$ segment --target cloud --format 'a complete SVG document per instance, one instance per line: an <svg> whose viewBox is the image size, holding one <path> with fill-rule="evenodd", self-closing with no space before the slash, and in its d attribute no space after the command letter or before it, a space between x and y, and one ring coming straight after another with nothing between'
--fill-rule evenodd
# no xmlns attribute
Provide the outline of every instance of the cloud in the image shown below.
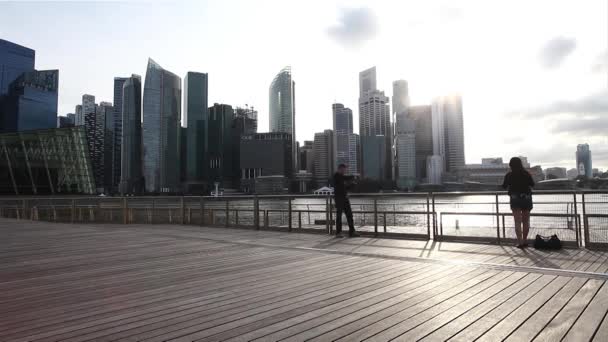
<svg viewBox="0 0 608 342"><path fill-rule="evenodd" d="M598 56L596 61L592 67L592 72L597 73L604 73L604 72L608 73L608 50Z"/></svg>
<svg viewBox="0 0 608 342"><path fill-rule="evenodd" d="M571 38L561 37L557 37L548 41L545 45L541 50L539 56L540 62L543 67L550 69L555 68L560 66L567 56L571 54L576 48L577 43L575 38Z"/></svg>
<svg viewBox="0 0 608 342"><path fill-rule="evenodd" d="M608 91L601 91L573 101L557 101L540 107L519 111L520 117L535 118L551 116L555 116L563 114L588 115L608 114Z"/></svg>
<svg viewBox="0 0 608 342"><path fill-rule="evenodd" d="M339 23L336 25L328 28L327 33L334 41L346 47L356 47L374 38L378 32L378 20L373 10L364 7L360 8L341 9Z"/></svg>

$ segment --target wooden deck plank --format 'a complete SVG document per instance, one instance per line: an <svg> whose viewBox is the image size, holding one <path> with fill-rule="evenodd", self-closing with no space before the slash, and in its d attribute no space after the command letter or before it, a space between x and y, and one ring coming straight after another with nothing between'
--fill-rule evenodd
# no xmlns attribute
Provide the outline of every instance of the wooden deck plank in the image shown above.
<svg viewBox="0 0 608 342"><path fill-rule="evenodd" d="M579 290L588 280L584 278L575 278L568 283L554 296L539 309L534 313L522 324L514 331L505 340L509 342L530 341L542 331L549 322L553 319Z"/></svg>
<svg viewBox="0 0 608 342"><path fill-rule="evenodd" d="M605 281L602 286L595 296L590 302L582 314L578 318L575 324L570 329L562 341L571 342L584 341L588 341L592 339L596 332L600 328L603 319L606 315L608 311L608 285Z"/></svg>
<svg viewBox="0 0 608 342"><path fill-rule="evenodd" d="M534 341L547 341L545 342L561 340L570 329L570 328L576 321L579 316L589 303L603 283L602 281L594 280L589 280L571 299L566 305L536 337Z"/></svg>
<svg viewBox="0 0 608 342"><path fill-rule="evenodd" d="M520 341L549 336L570 339L603 338L606 327L605 285L598 285L592 295L582 294L590 283L605 284L605 279L596 275L550 272L535 267L605 273L608 269L608 252L575 249L547 252L503 246L447 242L392 240L372 238L338 239L323 235L176 225L63 224L0 219L0 304L6 314L0 317L0 340L21 341L148 340L213 341L329 339L358 340L369 337L374 340L386 338L444 340L476 327L479 331L473 335L487 340L504 339ZM536 295L526 299L524 293L537 286ZM524 266L532 268L505 267L500 265ZM542 279L553 279L542 286Z"/></svg>
<svg viewBox="0 0 608 342"><path fill-rule="evenodd" d="M596 332L594 337L592 341L595 342L603 342L608 340L608 315L606 316L605 316L602 323Z"/></svg>

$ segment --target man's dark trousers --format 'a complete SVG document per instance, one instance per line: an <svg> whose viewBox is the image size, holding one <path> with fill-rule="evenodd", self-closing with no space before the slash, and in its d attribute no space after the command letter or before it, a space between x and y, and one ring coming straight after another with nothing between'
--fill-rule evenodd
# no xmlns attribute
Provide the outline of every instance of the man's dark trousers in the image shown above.
<svg viewBox="0 0 608 342"><path fill-rule="evenodd" d="M355 231L351 206L348 198L344 197L336 197L335 202L337 214L336 215L336 234L340 234L342 230L342 213L345 213L347 220L349 228L349 234L351 235L355 233Z"/></svg>

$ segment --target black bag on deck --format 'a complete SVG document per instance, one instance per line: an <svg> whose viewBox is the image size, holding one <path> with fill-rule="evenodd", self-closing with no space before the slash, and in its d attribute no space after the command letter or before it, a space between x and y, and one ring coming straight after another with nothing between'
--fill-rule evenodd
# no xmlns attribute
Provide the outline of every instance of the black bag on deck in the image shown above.
<svg viewBox="0 0 608 342"><path fill-rule="evenodd" d="M537 233L534 244L534 248L538 249L557 250L558 250L562 248L562 244L559 238L555 234L550 237L545 237L538 234Z"/></svg>

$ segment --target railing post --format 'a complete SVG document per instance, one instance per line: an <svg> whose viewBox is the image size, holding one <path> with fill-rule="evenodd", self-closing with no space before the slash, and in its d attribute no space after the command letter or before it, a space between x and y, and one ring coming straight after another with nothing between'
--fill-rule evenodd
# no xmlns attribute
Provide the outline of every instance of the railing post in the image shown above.
<svg viewBox="0 0 608 342"><path fill-rule="evenodd" d="M495 194L496 204L496 224L497 234L498 244L502 243L501 242L500 231L500 214L499 201L499 197L498 193Z"/></svg>
<svg viewBox="0 0 608 342"><path fill-rule="evenodd" d="M432 213L433 229L433 233L434 237L432 238L436 239L439 234L438 233L437 220L437 216L435 206L435 194L433 193L431 193L432 207Z"/></svg>
<svg viewBox="0 0 608 342"><path fill-rule="evenodd" d="M71 223L74 223L75 221L75 201L73 198L71 201Z"/></svg>
<svg viewBox="0 0 608 342"><path fill-rule="evenodd" d="M377 204L377 200L378 199L374 198L374 235L377 236L378 234L378 219Z"/></svg>
<svg viewBox="0 0 608 342"><path fill-rule="evenodd" d="M23 214L22 217L27 220L29 216L30 221L31 220L33 219L31 211L30 213L27 213L27 204L25 199L23 200L22 201L22 210Z"/></svg>
<svg viewBox="0 0 608 342"><path fill-rule="evenodd" d="M182 225L184 225L186 220L185 219L185 203L184 196L181 196L180 199L180 220Z"/></svg>
<svg viewBox="0 0 608 342"><path fill-rule="evenodd" d="M229 227L229 200L226 200L225 209L225 227Z"/></svg>
<svg viewBox="0 0 608 342"><path fill-rule="evenodd" d="M202 195L200 198L199 208L200 206L200 226L204 226L205 222L205 203L204 198Z"/></svg>
<svg viewBox="0 0 608 342"><path fill-rule="evenodd" d="M333 209L333 200L332 196L329 196L328 200L329 204L329 230L330 234L333 234L333 226L334 228L333 222L334 218Z"/></svg>
<svg viewBox="0 0 608 342"><path fill-rule="evenodd" d="M254 216L254 226L256 230L259 230L260 229L259 218L259 200L257 195L255 195L254 200L253 206Z"/></svg>
<svg viewBox="0 0 608 342"><path fill-rule="evenodd" d="M129 223L129 216L128 201L127 197L124 197L122 203L123 201L123 224L125 224L125 225Z"/></svg>
<svg viewBox="0 0 608 342"><path fill-rule="evenodd" d="M430 197L428 192L426 198L426 199L427 225L427 238L430 239L431 237L431 227L430 208Z"/></svg>
<svg viewBox="0 0 608 342"><path fill-rule="evenodd" d="M288 199L288 231L291 232L292 230L292 199L290 196Z"/></svg>
<svg viewBox="0 0 608 342"><path fill-rule="evenodd" d="M578 215L577 200L577 196L576 191L573 191L573 202L574 206L575 224L577 247L581 247L582 243L580 233L580 220Z"/></svg>
<svg viewBox="0 0 608 342"><path fill-rule="evenodd" d="M586 193L582 192L582 205L583 225L583 226L585 246L589 246L590 242L590 235L589 228L588 219L586 211L586 203L585 194Z"/></svg>
<svg viewBox="0 0 608 342"><path fill-rule="evenodd" d="M239 224L239 212L238 208L236 209L235 210L235 226L237 226L238 228Z"/></svg>
<svg viewBox="0 0 608 342"><path fill-rule="evenodd" d="M153 197L152 201L152 205L150 219L150 223L153 224L155 220L154 221L155 213L155 200Z"/></svg>
<svg viewBox="0 0 608 342"><path fill-rule="evenodd" d="M298 228L301 229L302 227L302 219L301 214L302 214L301 210L298 210Z"/></svg>
<svg viewBox="0 0 608 342"><path fill-rule="evenodd" d="M386 211L384 211L383 214L383 229L385 234L387 233L387 229L386 216Z"/></svg>
<svg viewBox="0 0 608 342"><path fill-rule="evenodd" d="M329 219L330 221L329 213L330 209L329 208L329 196L326 196L326 208L325 212L326 220L326 228L327 234L331 234L330 228L329 225Z"/></svg>
<svg viewBox="0 0 608 342"><path fill-rule="evenodd" d="M505 225L506 227L505 220L505 215L502 215L502 226L503 234L503 238L506 239L506 229Z"/></svg>

